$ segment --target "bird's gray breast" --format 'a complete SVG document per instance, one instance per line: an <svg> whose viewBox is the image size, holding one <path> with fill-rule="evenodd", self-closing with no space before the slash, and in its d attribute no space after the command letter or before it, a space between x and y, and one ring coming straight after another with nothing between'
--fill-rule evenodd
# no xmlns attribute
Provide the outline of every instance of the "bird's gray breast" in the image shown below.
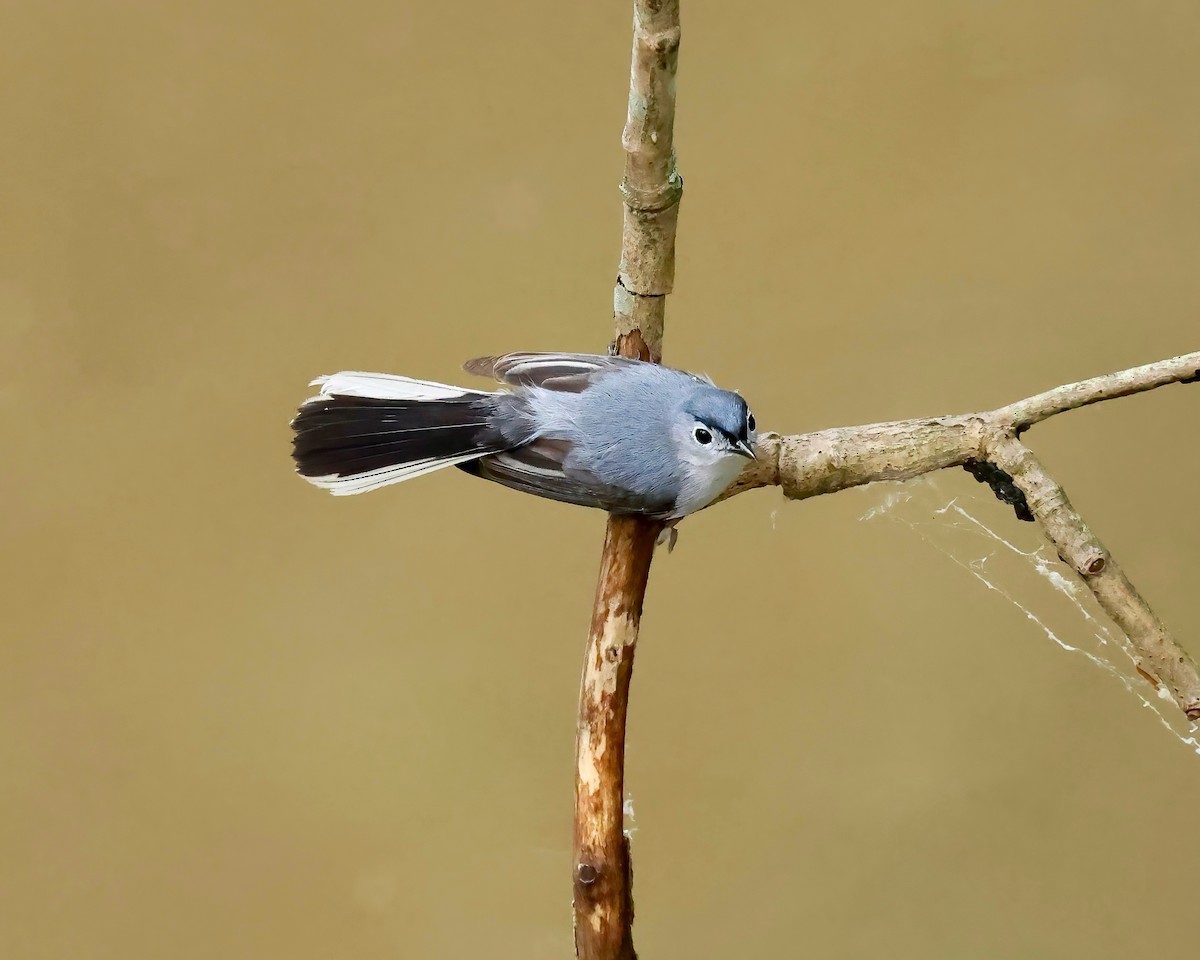
<svg viewBox="0 0 1200 960"><path fill-rule="evenodd" d="M539 436L566 441L570 445L563 464L563 473L595 489L612 511L666 515L672 511L680 495L684 479L672 436L672 418L680 409L682 393L678 378L687 376L668 369L648 366L603 375L581 393L562 393L534 388L527 391L527 402Z"/></svg>

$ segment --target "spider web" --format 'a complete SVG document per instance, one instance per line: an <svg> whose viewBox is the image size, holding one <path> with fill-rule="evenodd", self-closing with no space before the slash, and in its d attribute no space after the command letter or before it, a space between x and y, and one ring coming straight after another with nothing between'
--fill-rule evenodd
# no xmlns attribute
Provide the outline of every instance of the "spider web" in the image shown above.
<svg viewBox="0 0 1200 960"><path fill-rule="evenodd" d="M985 488L954 496L947 493L936 474L909 481L871 484L872 496L884 498L861 515L860 520L894 523L909 530L994 595L1006 601L1063 651L1082 657L1122 685L1178 741L1200 756L1200 723L1187 723L1164 686L1156 690L1137 670L1133 650L1125 634L1110 621L1091 592L1065 566L1035 523L1005 523L1003 536L982 518L991 496Z"/></svg>

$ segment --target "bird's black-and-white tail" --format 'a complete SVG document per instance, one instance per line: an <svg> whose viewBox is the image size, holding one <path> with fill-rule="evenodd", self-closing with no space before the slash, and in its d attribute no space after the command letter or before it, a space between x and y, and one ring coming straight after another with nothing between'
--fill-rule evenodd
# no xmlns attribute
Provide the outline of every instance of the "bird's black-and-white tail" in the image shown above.
<svg viewBox="0 0 1200 960"><path fill-rule="evenodd" d="M490 424L496 395L427 381L376 373L343 372L312 381L322 387L319 395L304 402L293 421L293 454L298 472L312 483L337 495L356 494L501 451L512 445Z"/></svg>

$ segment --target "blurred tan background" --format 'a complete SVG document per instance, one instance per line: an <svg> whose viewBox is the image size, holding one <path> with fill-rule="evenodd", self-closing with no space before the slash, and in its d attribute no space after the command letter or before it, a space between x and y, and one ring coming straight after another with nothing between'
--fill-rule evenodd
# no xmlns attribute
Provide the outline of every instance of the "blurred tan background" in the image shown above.
<svg viewBox="0 0 1200 960"><path fill-rule="evenodd" d="M447 473L357 499L333 500L291 474L287 421L313 375L350 367L456 381L464 358L508 349L604 349L618 248L620 152L630 45L629 3L131 2L7 3L0 8L0 402L4 625L0 658L0 956L15 958L545 958L570 956L569 853L575 694L604 517ZM1200 760L1106 672L1056 647L1035 624L901 524L858 520L887 494L874 489L788 505L773 491L751 494L685 523L677 552L656 559L633 692L629 747L639 948L645 957L1133 957L1194 951ZM734 4L685 0L677 139L686 186L667 358L746 392L764 426L785 431L989 407L1067 381L1200 348L1200 9L1193 2ZM1198 387L1176 387L1060 417L1028 438L1181 641L1200 656ZM914 517L956 497L1001 534L1031 536L958 470L918 492ZM1068 643L1091 636L1079 615L1058 628ZM1014 594L1036 614L1046 597Z"/></svg>

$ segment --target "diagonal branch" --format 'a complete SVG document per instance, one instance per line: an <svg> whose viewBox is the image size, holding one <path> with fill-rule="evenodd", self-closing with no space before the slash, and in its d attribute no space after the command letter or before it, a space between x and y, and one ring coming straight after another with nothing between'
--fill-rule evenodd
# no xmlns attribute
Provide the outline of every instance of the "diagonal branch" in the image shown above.
<svg viewBox="0 0 1200 960"><path fill-rule="evenodd" d="M577 764L573 851L575 940L577 956L591 960L632 960L632 871L623 820L624 739L629 687L645 589L660 523L642 518L609 516L582 677L577 735ZM622 140L626 155L623 184L624 214L620 266L614 294L615 353L657 362L661 359L665 300L673 285L675 233L682 188L673 153L674 88L680 30L678 0L635 0L631 75L628 114Z"/></svg>
<svg viewBox="0 0 1200 960"><path fill-rule="evenodd" d="M1031 425L1078 407L1178 383L1200 381L1200 356L1198 352L1063 386L988 412L829 429L791 437L768 434L760 439L758 457L720 499L762 486L779 486L789 499L803 499L881 480L905 480L951 466L968 466L979 476L978 463L994 463L999 485L1011 485L1008 493L1021 499L1058 551L1129 639L1138 669L1157 687L1164 686L1189 720L1200 720L1200 676L1191 657L1175 641L1070 503L1065 492L1046 472L1030 450L1016 438Z"/></svg>
<svg viewBox="0 0 1200 960"><path fill-rule="evenodd" d="M1017 432L1054 415L1097 402L1127 396L1177 382L1194 382L1200 378L1200 353L1193 353L1062 386L1001 408L993 413L998 423L1010 424Z"/></svg>
<svg viewBox="0 0 1200 960"><path fill-rule="evenodd" d="M1200 687L1194 662L1176 643L1110 554L1073 507L1062 487L1053 480L1031 450L1012 436L1006 436L989 445L989 454L992 461L1012 477L1014 483L1024 494L1032 512L1061 558L1091 590L1104 610L1131 641L1136 667L1157 690L1163 685L1190 720L1200 719Z"/></svg>

